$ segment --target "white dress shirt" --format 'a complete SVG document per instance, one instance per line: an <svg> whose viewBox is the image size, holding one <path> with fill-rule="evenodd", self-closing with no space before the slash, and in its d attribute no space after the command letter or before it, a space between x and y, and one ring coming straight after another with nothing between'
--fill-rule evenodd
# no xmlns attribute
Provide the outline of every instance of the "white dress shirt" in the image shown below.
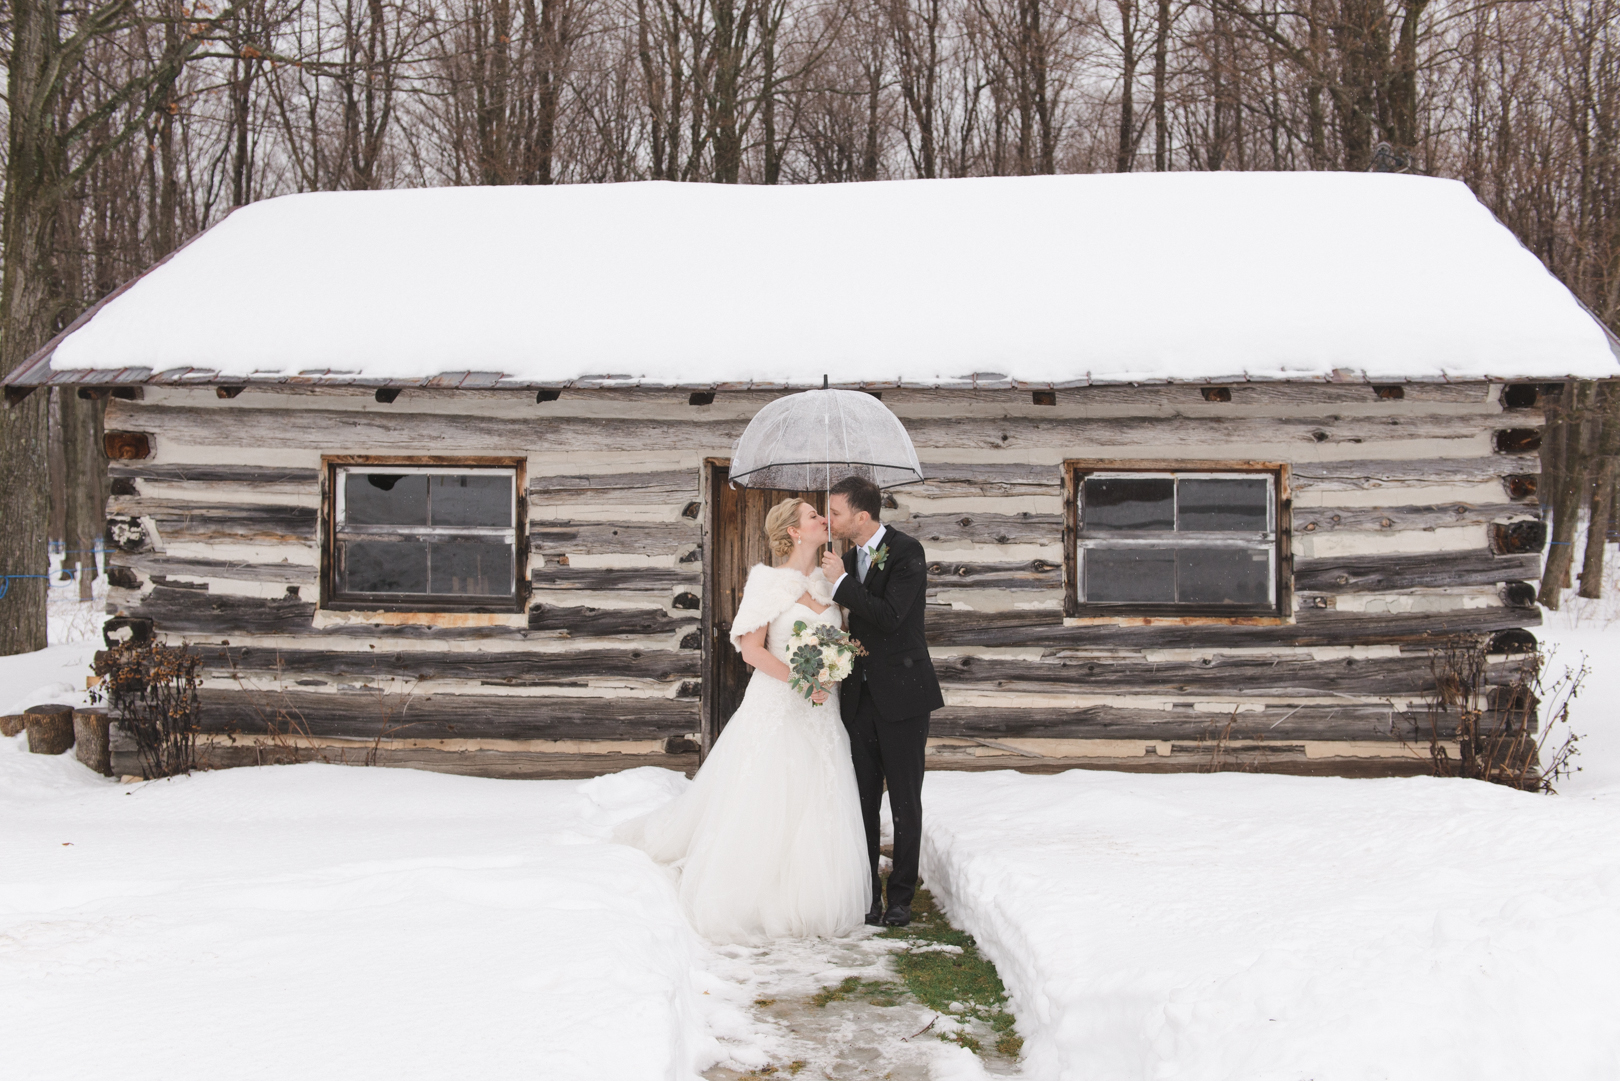
<svg viewBox="0 0 1620 1081"><path fill-rule="evenodd" d="M886 532L886 526L880 524L878 528L865 544L858 547L866 552L870 567L870 559L872 555L881 544L882 538ZM844 579L848 576L848 572L844 572L833 584L833 591L835 594ZM859 556L857 556L857 566L859 566ZM860 580L864 583L864 577Z"/></svg>

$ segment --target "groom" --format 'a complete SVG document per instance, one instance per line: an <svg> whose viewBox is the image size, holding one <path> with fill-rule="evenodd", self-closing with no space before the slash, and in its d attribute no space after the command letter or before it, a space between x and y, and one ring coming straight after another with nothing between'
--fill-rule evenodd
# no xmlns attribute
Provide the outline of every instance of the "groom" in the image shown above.
<svg viewBox="0 0 1620 1081"><path fill-rule="evenodd" d="M828 513L831 535L854 543L841 562L830 550L823 554L822 569L834 586L833 599L849 611L849 633L863 645L869 656L858 658L841 691L842 719L849 733L872 871L872 904L865 923L907 926L917 878L922 819L921 791L930 713L944 704L926 645L924 623L927 572L923 547L913 538L880 524L882 492L871 480L850 476L831 487ZM881 797L886 780L894 822L893 868L888 882L888 906L884 907L878 869Z"/></svg>

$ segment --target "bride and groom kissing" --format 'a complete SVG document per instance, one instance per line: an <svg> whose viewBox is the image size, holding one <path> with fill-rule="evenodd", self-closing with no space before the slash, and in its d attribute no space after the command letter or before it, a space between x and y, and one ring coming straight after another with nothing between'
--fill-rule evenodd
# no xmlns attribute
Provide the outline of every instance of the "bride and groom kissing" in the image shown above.
<svg viewBox="0 0 1620 1081"><path fill-rule="evenodd" d="M743 699L689 787L669 804L620 827L615 837L678 869L681 903L695 929L714 942L755 943L776 937L843 936L862 924L905 926L910 920L921 841L921 789L930 713L944 704L923 636L927 566L920 542L881 523L882 491L865 477L848 477L831 487L827 517L799 498L784 499L767 513L765 530L776 565L752 567L729 637L753 671ZM796 626L845 625L864 649L841 684L805 695L795 688L790 649ZM893 863L885 906L879 872L880 804L886 783L894 822ZM820 548L834 538L853 542L843 559Z"/></svg>

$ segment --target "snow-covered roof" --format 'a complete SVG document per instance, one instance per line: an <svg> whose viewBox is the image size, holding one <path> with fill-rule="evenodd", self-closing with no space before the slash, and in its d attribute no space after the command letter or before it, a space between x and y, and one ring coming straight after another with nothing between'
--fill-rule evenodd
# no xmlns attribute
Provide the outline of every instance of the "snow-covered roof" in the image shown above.
<svg viewBox="0 0 1620 1081"><path fill-rule="evenodd" d="M653 183L298 194L244 206L90 313L8 381L303 381L453 386L668 385L848 385L1071 384L1136 381L1541 379L1620 376L1614 339L1460 182L1407 176L1335 173L1179 173L945 180L788 187Z"/></svg>

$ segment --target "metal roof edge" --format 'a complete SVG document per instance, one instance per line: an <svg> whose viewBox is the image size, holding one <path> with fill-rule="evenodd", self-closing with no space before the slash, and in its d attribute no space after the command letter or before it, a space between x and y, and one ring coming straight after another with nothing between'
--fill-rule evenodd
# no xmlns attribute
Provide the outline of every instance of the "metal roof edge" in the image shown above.
<svg viewBox="0 0 1620 1081"><path fill-rule="evenodd" d="M65 339L85 325L107 305L228 219L240 207L233 207L218 221L189 238L134 277L118 286L79 315L65 328L0 380L0 387L24 386L33 387L50 384L57 373L52 370L49 363L54 352ZM103 371L103 369L81 369L87 372Z"/></svg>

